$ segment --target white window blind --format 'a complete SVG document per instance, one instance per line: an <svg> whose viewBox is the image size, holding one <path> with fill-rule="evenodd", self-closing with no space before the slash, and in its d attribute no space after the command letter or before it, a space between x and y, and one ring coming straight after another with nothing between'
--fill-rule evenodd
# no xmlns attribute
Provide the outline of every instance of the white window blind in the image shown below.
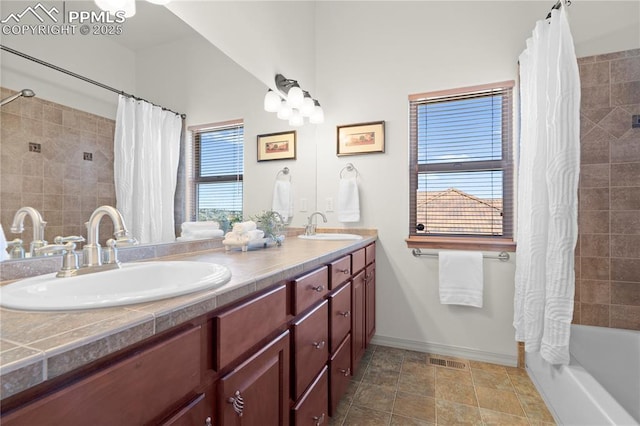
<svg viewBox="0 0 640 426"><path fill-rule="evenodd" d="M193 166L192 177L192 202L196 220L215 220L221 217L242 217L244 142L243 124L241 121L191 129L192 133Z"/></svg>
<svg viewBox="0 0 640 426"><path fill-rule="evenodd" d="M513 193L512 186L512 93L513 81L499 84L441 92L436 92L410 96L411 189L410 212L410 236L460 236L512 238Z"/></svg>

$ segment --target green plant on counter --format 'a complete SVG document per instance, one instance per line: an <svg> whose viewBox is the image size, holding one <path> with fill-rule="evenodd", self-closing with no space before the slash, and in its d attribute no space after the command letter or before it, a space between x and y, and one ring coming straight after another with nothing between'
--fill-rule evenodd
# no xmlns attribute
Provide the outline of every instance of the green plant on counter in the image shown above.
<svg viewBox="0 0 640 426"><path fill-rule="evenodd" d="M201 208L198 212L198 221L215 221L219 223L220 228L226 233L230 231L235 223L242 222L242 212L208 208Z"/></svg>
<svg viewBox="0 0 640 426"><path fill-rule="evenodd" d="M251 220L255 222L258 229L262 230L265 234L265 238L270 238L277 243L276 244L280 245L283 239L283 230L286 225L282 220L282 216L276 212L271 210L267 210L255 215L251 216Z"/></svg>

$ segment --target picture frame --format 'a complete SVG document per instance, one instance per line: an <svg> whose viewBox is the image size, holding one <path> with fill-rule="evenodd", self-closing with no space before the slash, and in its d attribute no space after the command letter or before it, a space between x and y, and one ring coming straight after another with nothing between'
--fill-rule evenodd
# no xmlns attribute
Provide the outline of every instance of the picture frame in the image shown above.
<svg viewBox="0 0 640 426"><path fill-rule="evenodd" d="M257 136L257 162L265 161L289 159L296 159L296 147L297 131L285 131L287 132L282 132L260 135Z"/></svg>
<svg viewBox="0 0 640 426"><path fill-rule="evenodd" d="M385 153L385 134L384 130L385 124L384 120L383 121L371 122L337 126L337 156L352 155L370 153Z"/></svg>

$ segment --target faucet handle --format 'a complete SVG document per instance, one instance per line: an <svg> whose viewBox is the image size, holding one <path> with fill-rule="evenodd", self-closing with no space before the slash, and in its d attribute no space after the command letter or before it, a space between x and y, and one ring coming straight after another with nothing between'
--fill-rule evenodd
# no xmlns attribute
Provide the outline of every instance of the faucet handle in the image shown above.
<svg viewBox="0 0 640 426"><path fill-rule="evenodd" d="M54 243L57 244L64 244L70 242L75 242L73 243L81 242L85 242L85 238L82 236L70 236L64 237L60 236L56 236L54 239Z"/></svg>
<svg viewBox="0 0 640 426"><path fill-rule="evenodd" d="M25 257L25 251L23 245L23 240L18 238L15 239L7 243L7 247L11 249L9 253L11 259L21 259Z"/></svg>
<svg viewBox="0 0 640 426"><path fill-rule="evenodd" d="M58 253L63 253L63 263L61 268L56 275L56 277L61 278L68 277L76 275L79 268L78 256L75 250L76 246L75 242L69 241L63 244L58 243L56 244L47 245L35 249L35 254ZM60 241L64 238L59 236L54 238L54 241Z"/></svg>

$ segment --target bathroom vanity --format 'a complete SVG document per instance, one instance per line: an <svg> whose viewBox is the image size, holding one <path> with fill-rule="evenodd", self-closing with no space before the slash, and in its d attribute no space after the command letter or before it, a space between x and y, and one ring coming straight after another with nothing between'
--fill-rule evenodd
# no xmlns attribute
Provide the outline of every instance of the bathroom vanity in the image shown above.
<svg viewBox="0 0 640 426"><path fill-rule="evenodd" d="M196 254L173 256L171 260L191 260L224 264L232 270L232 281L218 289L141 305L89 311L50 313L31 313L3 310L2 338L17 346L3 352L2 375L2 425L43 424L78 424L249 425L328 424L375 330L375 234L356 241L310 241L291 238L281 247L249 252L215 250ZM59 336L44 336L41 329L17 342L21 330L27 330L24 321L41 328L43 320L61 323L76 316L90 315L99 325L73 328ZM67 342L46 348L42 343L57 339Z"/></svg>

